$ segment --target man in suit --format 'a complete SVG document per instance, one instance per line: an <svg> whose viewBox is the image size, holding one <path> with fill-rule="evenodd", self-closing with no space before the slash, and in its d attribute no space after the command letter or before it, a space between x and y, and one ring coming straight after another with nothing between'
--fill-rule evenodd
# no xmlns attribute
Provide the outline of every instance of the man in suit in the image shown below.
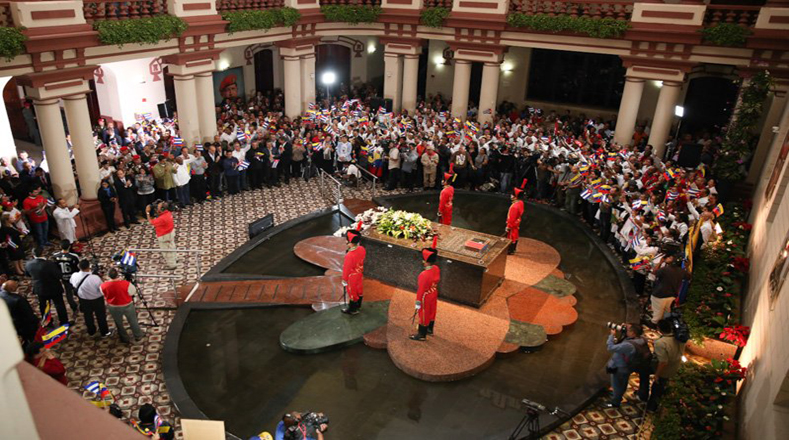
<svg viewBox="0 0 789 440"><path fill-rule="evenodd" d="M290 170L292 158L292 145L289 139L284 132L280 132L278 136L277 143L280 152L278 168L278 173L284 180L284 184L289 184L290 178Z"/></svg>
<svg viewBox="0 0 789 440"><path fill-rule="evenodd" d="M65 324L69 322L68 315L64 300L64 291L61 282L62 274L58 264L43 257L43 248L37 247L33 250L34 259L27 262L25 266L25 271L32 279L32 285L33 293L37 295L39 302L39 308L42 316L46 308L47 301L51 301L55 308L61 325Z"/></svg>
<svg viewBox="0 0 789 440"><path fill-rule="evenodd" d="M221 175L223 171L222 160L223 162L223 157L216 144L208 146L208 150L204 157L207 164L208 184L212 198L216 199L221 197L222 195L220 184Z"/></svg>
<svg viewBox="0 0 789 440"><path fill-rule="evenodd" d="M114 180L114 184L118 200L119 207L121 211L125 227L128 229L131 224L140 224L136 217L135 209L136 205L136 188L132 180L132 179L126 177L124 170L118 170L116 173L116 179Z"/></svg>
<svg viewBox="0 0 789 440"><path fill-rule="evenodd" d="M26 343L32 342L39 327L39 321L27 300L16 292L18 284L16 281L11 280L4 283L0 289L0 298L5 301L11 315L14 326L19 337Z"/></svg>

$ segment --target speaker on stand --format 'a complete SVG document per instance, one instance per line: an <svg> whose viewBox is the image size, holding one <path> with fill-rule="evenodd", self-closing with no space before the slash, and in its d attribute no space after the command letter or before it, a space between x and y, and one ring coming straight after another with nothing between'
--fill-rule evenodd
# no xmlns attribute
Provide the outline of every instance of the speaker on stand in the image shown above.
<svg viewBox="0 0 789 440"><path fill-rule="evenodd" d="M158 109L159 117L163 119L172 119L173 114L173 110L169 100L162 103L157 104Z"/></svg>

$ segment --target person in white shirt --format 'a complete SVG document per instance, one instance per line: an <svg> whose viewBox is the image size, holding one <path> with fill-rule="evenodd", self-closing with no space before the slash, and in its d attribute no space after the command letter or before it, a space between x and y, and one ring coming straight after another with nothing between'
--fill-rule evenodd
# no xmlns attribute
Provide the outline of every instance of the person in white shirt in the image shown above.
<svg viewBox="0 0 789 440"><path fill-rule="evenodd" d="M73 208L69 208L65 199L61 198L57 200L57 206L53 211L53 213L61 239L66 240L72 243L76 242L76 223L74 219L80 212L78 203Z"/></svg>
<svg viewBox="0 0 789 440"><path fill-rule="evenodd" d="M173 181L176 186L176 194L179 201L183 206L192 205L190 197L189 184L191 178L189 164L184 160L183 156L177 156L175 159L176 163L174 167L176 172L173 176ZM194 159L188 161L190 162Z"/></svg>

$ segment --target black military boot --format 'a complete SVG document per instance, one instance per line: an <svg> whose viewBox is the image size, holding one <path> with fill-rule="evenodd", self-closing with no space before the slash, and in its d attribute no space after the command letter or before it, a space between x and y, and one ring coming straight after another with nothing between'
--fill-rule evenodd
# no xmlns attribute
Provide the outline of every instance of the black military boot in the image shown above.
<svg viewBox="0 0 789 440"><path fill-rule="evenodd" d="M428 328L427 326L419 325L418 328L418 332L415 334L410 336L410 339L418 341L426 341L427 330Z"/></svg>
<svg viewBox="0 0 789 440"><path fill-rule="evenodd" d="M434 325L435 321L431 321L427 327L427 334L429 335L433 335L434 333Z"/></svg>

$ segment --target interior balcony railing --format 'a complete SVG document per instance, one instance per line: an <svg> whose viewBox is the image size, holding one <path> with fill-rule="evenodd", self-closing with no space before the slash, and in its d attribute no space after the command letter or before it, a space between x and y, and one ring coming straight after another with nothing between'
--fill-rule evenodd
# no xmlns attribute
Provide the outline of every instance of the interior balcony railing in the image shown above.
<svg viewBox="0 0 789 440"><path fill-rule="evenodd" d="M439 7L448 9L452 9L453 4L453 0L424 0L423 5L424 8L435 8Z"/></svg>
<svg viewBox="0 0 789 440"><path fill-rule="evenodd" d="M335 5L352 6L381 6L381 0L320 0L320 6L331 6Z"/></svg>
<svg viewBox="0 0 789 440"><path fill-rule="evenodd" d="M10 4L9 2L0 2L0 27L13 27L14 25Z"/></svg>
<svg viewBox="0 0 789 440"><path fill-rule="evenodd" d="M704 27L708 27L723 23L739 25L748 28L752 28L755 24L758 18L761 7L757 6L733 5L707 5L705 14Z"/></svg>
<svg viewBox="0 0 789 440"><path fill-rule="evenodd" d="M522 13L532 15L542 14L550 16L566 15L572 17L609 18L629 21L632 14L634 1L611 1L589 0L559 1L531 0L511 0L510 7L510 13Z"/></svg>
<svg viewBox="0 0 789 440"><path fill-rule="evenodd" d="M83 3L83 13L87 23L91 23L102 20L122 20L129 19L144 18L167 14L168 13L167 0L130 0L122 2L111 0L92 0Z"/></svg>
<svg viewBox="0 0 789 440"><path fill-rule="evenodd" d="M250 10L262 10L280 8L284 6L284 0L216 0L217 11L222 12Z"/></svg>

